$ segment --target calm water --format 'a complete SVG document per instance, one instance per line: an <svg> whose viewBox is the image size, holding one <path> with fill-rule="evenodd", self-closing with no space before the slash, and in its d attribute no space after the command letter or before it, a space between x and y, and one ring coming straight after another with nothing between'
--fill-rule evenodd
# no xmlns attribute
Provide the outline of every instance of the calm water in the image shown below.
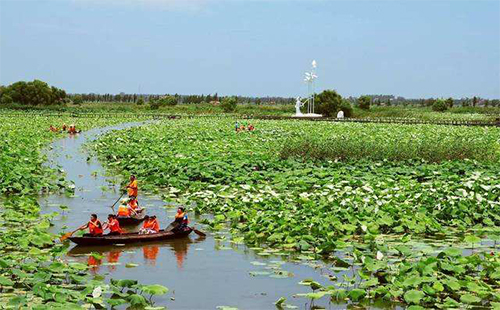
<svg viewBox="0 0 500 310"><path fill-rule="evenodd" d="M257 252L242 245L231 244L223 234L219 235L210 234L205 238L200 238L193 233L190 237L166 242L119 246L91 247L73 247L68 254L68 259L87 263L93 266L89 272L105 275L107 279L136 279L145 284L161 284L171 289L168 294L155 300L157 305L166 306L170 309L214 309L218 306L232 306L241 309L275 309L274 302L283 296L287 298L287 304L294 305L301 309L306 309L307 299L291 297L297 293L308 293L310 289L297 283L303 279L312 278L325 285L333 284L325 277L332 272L320 263L297 263L284 261L280 256L259 256ZM83 144L110 130L127 128L141 124L134 123L92 130L73 137L69 137L55 142L49 151L50 164L60 166L66 173L66 179L74 181L76 188L74 196L54 195L43 197L40 202L45 212L57 211L61 214L54 223L53 232L70 231L87 222L91 213L96 213L102 222L111 211L110 207L119 196L115 178L103 176L104 168L82 148ZM139 192L139 203L146 207L149 214L156 214L159 218L161 227L165 227L171 222L176 211L175 207L165 207L166 203L157 197L147 196ZM330 305L327 296L314 304L325 306L328 309L344 309L347 305ZM292 276L279 279L279 270L290 272ZM101 254L102 259L96 259L88 254L93 252ZM133 268L125 267L128 263L139 264ZM61 211L60 205L68 206L69 210ZM196 224L196 220L191 216L192 224ZM249 272L261 272L255 276Z"/></svg>

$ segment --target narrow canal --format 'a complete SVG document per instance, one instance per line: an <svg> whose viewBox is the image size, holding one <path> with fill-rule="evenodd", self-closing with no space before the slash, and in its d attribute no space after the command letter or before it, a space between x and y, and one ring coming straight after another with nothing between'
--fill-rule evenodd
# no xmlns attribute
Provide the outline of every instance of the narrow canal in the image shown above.
<svg viewBox="0 0 500 310"><path fill-rule="evenodd" d="M307 261L291 262L278 255L257 255L258 251L229 242L229 236L224 234L209 234L205 239L193 234L186 238L170 241L122 246L87 247L72 246L66 259L91 264L90 272L104 275L108 279L135 279L145 284L160 284L169 288L170 292L166 295L155 299L157 306L165 306L169 309L215 309L222 306L236 307L240 309L276 309L274 302L281 297L287 297L288 308L308 309L309 299L291 297L297 293L311 293L311 288L297 284L303 279L311 278L325 285L334 284L326 278L333 271L320 262ZM82 148L84 144L97 138L106 132L142 125L139 123L129 123L116 126L90 130L73 137L68 137L54 142L48 150L50 165L56 165L64 169L67 179L75 183L75 195L53 195L42 197L40 203L44 212L58 211L60 214L54 222L53 232L70 231L87 222L91 214L95 212L103 222L111 211L110 207L119 196L119 180L114 177L104 177L104 169L97 160ZM158 215L162 229L172 221L176 210L174 206L168 207L159 197L149 196L139 191L139 203L147 208L147 213ZM314 303L330 309L345 309L346 305L337 305L328 303L328 296ZM196 225L196 219L191 216L192 224ZM98 253L98 259L89 253ZM335 274L340 277L342 272Z"/></svg>

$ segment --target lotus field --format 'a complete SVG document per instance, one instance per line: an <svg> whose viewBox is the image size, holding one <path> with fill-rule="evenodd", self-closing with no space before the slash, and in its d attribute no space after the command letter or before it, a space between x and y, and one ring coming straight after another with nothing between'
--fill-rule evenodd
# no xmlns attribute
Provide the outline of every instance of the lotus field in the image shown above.
<svg viewBox="0 0 500 310"><path fill-rule="evenodd" d="M145 297L156 294L164 294L163 288L153 285L141 285L136 282L119 280L106 284L100 275L93 277L88 272L89 267L85 264L67 261L62 258L69 245L58 242L58 236L49 232L52 220L57 214L40 214L41 209L37 201L39 195L48 192L60 191L71 194L73 187L71 183L66 181L62 172L44 164L46 160L46 153L51 151L46 144L55 139L66 137L66 133L53 133L48 130L50 125L59 126L74 123L82 130L123 122L125 119L117 117L112 119L93 118L77 119L66 116L56 117L17 113L15 117L7 114L1 117L0 128L0 139L2 143L0 158L0 181L2 197L0 205L0 309L76 309L127 304L131 305L148 303ZM125 286L130 288L128 294L121 293ZM115 298L110 299L113 294Z"/></svg>
<svg viewBox="0 0 500 310"><path fill-rule="evenodd" d="M234 119L223 118L195 118L161 122L107 134L91 146L111 170L126 175L136 174L146 190L159 191L167 201L174 201L194 206L192 212L214 215L202 221L213 231L230 230L233 240L260 250L262 255L279 254L293 261L326 260L334 272L324 284L305 279L300 283L311 287L313 291L304 297L345 302L389 301L416 309L476 306L490 308L500 308L500 256L497 245L500 235L500 128L453 127L424 125L379 125L290 121L252 121L256 131L234 132ZM351 269L350 276L341 273Z"/></svg>

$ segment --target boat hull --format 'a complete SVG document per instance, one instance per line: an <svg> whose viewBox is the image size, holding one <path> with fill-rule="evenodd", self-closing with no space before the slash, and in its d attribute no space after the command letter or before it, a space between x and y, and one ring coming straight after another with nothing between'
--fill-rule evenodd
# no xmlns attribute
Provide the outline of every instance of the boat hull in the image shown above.
<svg viewBox="0 0 500 310"><path fill-rule="evenodd" d="M155 234L148 234L128 233L117 235L105 235L98 237L89 237L85 236L81 237L70 237L69 240L70 240L78 245L87 246L96 246L105 245L122 244L139 243L156 241L160 241L186 237L192 232L192 228L188 230L184 231L175 232L160 230L160 232Z"/></svg>
<svg viewBox="0 0 500 310"><path fill-rule="evenodd" d="M145 209L143 209L136 215L138 216L126 217L121 217L117 216L117 219L121 227L122 226L126 226L137 225L144 221L145 217Z"/></svg>

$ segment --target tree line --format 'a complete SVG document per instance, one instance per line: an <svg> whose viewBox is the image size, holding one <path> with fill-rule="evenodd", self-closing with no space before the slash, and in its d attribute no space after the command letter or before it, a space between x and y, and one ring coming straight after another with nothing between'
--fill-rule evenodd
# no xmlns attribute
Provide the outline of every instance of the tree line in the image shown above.
<svg viewBox="0 0 500 310"><path fill-rule="evenodd" d="M63 90L39 80L35 80L30 82L20 81L7 86L0 86L0 105L17 104L31 106L64 105L68 103L81 104L85 102L108 103L134 103L139 105L147 103L152 106L170 106L178 104L219 104L225 98L233 98L239 103L262 105L295 105L295 99L290 97L282 97L222 96L217 93L211 94L192 95L170 94L128 94L124 93L114 94L98 94L92 93L68 94ZM478 97L457 99L453 98L443 99L437 98L415 99L408 99L403 97L390 95L365 95L358 97L351 97L341 98L345 105L356 105L363 109L368 109L372 106L412 106L431 107L437 111L442 111L455 106L486 107L500 107L500 100L496 99L491 100Z"/></svg>

